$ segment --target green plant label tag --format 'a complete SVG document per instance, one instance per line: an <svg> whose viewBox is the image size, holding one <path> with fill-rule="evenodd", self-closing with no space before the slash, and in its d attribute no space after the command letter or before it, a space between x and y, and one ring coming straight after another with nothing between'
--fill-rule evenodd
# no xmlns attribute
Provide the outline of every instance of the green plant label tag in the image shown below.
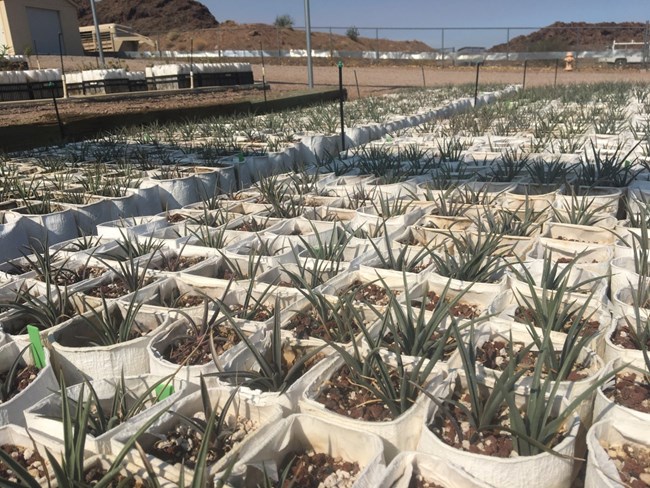
<svg viewBox="0 0 650 488"><path fill-rule="evenodd" d="M159 401L161 401L172 395L174 392L174 387L175 386L171 385L162 384L157 386L155 390L158 400Z"/></svg>
<svg viewBox="0 0 650 488"><path fill-rule="evenodd" d="M31 351L35 366L40 369L44 368L46 366L45 359L45 355L43 345L40 336L40 332L38 328L32 325L28 325L27 330L30 342L30 351Z"/></svg>
<svg viewBox="0 0 650 488"><path fill-rule="evenodd" d="M244 157L243 153L239 153L238 156L238 160L239 162L243 162L244 161Z"/></svg>
<svg viewBox="0 0 650 488"><path fill-rule="evenodd" d="M338 63L338 67L341 68L343 68L344 65L342 61L339 61Z"/></svg>

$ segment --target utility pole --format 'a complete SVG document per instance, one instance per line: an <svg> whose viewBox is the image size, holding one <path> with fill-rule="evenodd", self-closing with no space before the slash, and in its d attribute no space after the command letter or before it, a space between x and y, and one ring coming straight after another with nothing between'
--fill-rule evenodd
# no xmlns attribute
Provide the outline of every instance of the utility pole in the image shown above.
<svg viewBox="0 0 650 488"><path fill-rule="evenodd" d="M307 57L308 83L308 87L312 90L314 86L313 77L312 51L311 53L311 32L310 9L310 0L304 0L305 18L306 39Z"/></svg>
<svg viewBox="0 0 650 488"><path fill-rule="evenodd" d="M102 1L100 0L89 0L91 8L95 30L96 39L99 57L100 63L103 69L105 65L101 36L95 4L96 1Z"/></svg>

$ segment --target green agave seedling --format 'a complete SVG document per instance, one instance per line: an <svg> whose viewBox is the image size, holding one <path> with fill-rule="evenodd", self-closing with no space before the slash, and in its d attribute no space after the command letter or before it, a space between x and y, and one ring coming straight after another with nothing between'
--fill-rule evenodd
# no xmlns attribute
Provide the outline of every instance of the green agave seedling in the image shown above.
<svg viewBox="0 0 650 488"><path fill-rule="evenodd" d="M458 188L450 195L454 202L469 205L477 205L488 206L492 205L501 197L505 190L498 192L494 192L490 191L489 183L486 183L477 187L467 185L463 185Z"/></svg>
<svg viewBox="0 0 650 488"><path fill-rule="evenodd" d="M412 246L401 246L397 249L395 249L391 240L392 235L387 230L385 220L379 227L383 228L382 242L369 241L379 262L377 267L398 271L417 272L428 263L436 247L432 247L427 243L422 243L422 249L413 254L411 251Z"/></svg>
<svg viewBox="0 0 650 488"><path fill-rule="evenodd" d="M164 410L156 414L143 425L116 455L101 479L91 484L86 481L84 465L86 461L86 454L85 445L88 432L88 420L91 413L91 405L81 397L77 403L81 408L75 407L75 401L67 396L65 380L61 377L62 420L64 434L62 455L60 459L50 451L46 451L49 466L42 461L48 478L47 486L51 486L55 481L59 488L108 488L113 485L121 474L125 457L133 447L139 437L153 425L164 412ZM25 468L20 465L6 452L0 449L0 461L10 468L18 479L18 484L0 479L0 487L7 488L25 487L36 488L41 486L38 480ZM155 476L145 482L148 488L158 488L161 484ZM124 488L134 481L127 473L123 480L117 485Z"/></svg>
<svg viewBox="0 0 650 488"><path fill-rule="evenodd" d="M463 151L467 150L473 144L473 140L469 139L464 141L459 137L450 137L446 138L443 138L441 142L439 139L436 143L438 160L442 163L445 162L452 162L459 161L462 155Z"/></svg>
<svg viewBox="0 0 650 488"><path fill-rule="evenodd" d="M395 294L384 281L384 286L390 298L388 308L384 316L380 337L385 338L385 333L390 333L394 344L386 346L391 350L396 350L400 353L410 356L425 357L435 363L451 352L456 348L455 342L449 322L458 320L451 312L469 290L471 285L451 298L450 289L451 280L446 282L445 287L439 295L439 299L432 311L426 310L430 299L423 295L421 305L415 307L408 283L408 277L404 273L404 302L400 303ZM488 319L485 317L463 321L459 328L463 329L471 323L475 324Z"/></svg>
<svg viewBox="0 0 650 488"><path fill-rule="evenodd" d="M506 208L496 209L488 208L479 220L478 218L475 223L479 232L506 236L525 237L530 237L540 228L540 221L545 213L544 211L535 211L527 198L524 204L516 210Z"/></svg>
<svg viewBox="0 0 650 488"><path fill-rule="evenodd" d="M197 227L187 228L187 232L196 239L195 245L217 249L222 249L227 246L226 230L227 231L225 226L214 228L204 224L202 224Z"/></svg>
<svg viewBox="0 0 650 488"><path fill-rule="evenodd" d="M563 202L562 207L558 208L554 206L550 206L555 221L561 223L588 226L592 226L601 221L606 210L609 204L596 205L596 200L592 198L579 197L572 190L570 202Z"/></svg>
<svg viewBox="0 0 650 488"><path fill-rule="evenodd" d="M604 278L601 276L596 276L571 284L570 275L575 270L581 258L585 255L586 251L579 253L567 263L561 263L553 257L553 250L546 248L542 257L543 266L540 279L537 281L523 261L519 260L517 264L513 264L509 269L517 280L527 283L529 287L539 287L545 290L551 291L561 289L566 293L583 293L586 289L591 288Z"/></svg>
<svg viewBox="0 0 650 488"><path fill-rule="evenodd" d="M650 277L650 249L648 244L650 241L650 206L644 201L638 204L637 208L633 208L630 201L626 199L626 212L630 221L630 225L633 229L629 232L630 242L617 232L611 231L619 240L624 245L631 248L634 263L634 271L644 277Z"/></svg>
<svg viewBox="0 0 650 488"><path fill-rule="evenodd" d="M329 239L324 239L314 224L310 219L309 224L317 241L313 244L307 240L302 235L298 236L300 240L300 244L296 246L291 245L293 254L296 258L296 262L299 262L298 255L302 250L306 251L308 257L316 260L341 261L346 247L352 238L351 235L338 225L335 224L331 233Z"/></svg>
<svg viewBox="0 0 650 488"><path fill-rule="evenodd" d="M349 368L350 374L356 384L369 392L389 409L393 418L397 418L409 409L415 401L422 387L426 385L430 378L438 358L442 355L444 344L439 343L433 355L433 361L425 356L417 357L409 366L405 366L405 355L399 351L394 352L394 365L389 365L382 356L381 337L374 337L358 316L358 321L366 344L368 348L366 353L356 341L352 341L352 349L347 348L335 342L329 342L330 346L336 350L342 358L344 365Z"/></svg>
<svg viewBox="0 0 650 488"><path fill-rule="evenodd" d="M301 197L303 193L300 188L291 185L283 184L279 175L264 178L255 185L257 189L263 197L263 201L272 206L271 211L269 216L281 218L292 218L297 217L303 214L305 210L302 198L293 198L296 197Z"/></svg>
<svg viewBox="0 0 650 488"><path fill-rule="evenodd" d="M143 304L134 292L124 314L115 304L108 302L104 296L101 297L101 308L96 308L88 306L88 312L80 316L80 320L84 322L90 330L94 331L95 339L89 343L94 346L110 346L127 342L133 338L133 334L137 332L143 333L147 332L140 327L138 320L138 315Z"/></svg>
<svg viewBox="0 0 650 488"><path fill-rule="evenodd" d="M634 308L634 317L625 316L625 321L628 327L629 333L629 337L637 349L642 351L646 361L648 361L648 348L650 345L650 316L640 311L643 309L647 309L650 302L650 284L646 276L640 276L639 279L631 293L632 297L632 304Z"/></svg>
<svg viewBox="0 0 650 488"><path fill-rule="evenodd" d="M77 412L86 419L87 433L97 437L128 421L154 405L160 400L159 388L163 389L172 383L173 376L163 377L148 387L139 396L127 387L123 373L115 384L114 394L107 409L100 399L96 391L90 382L85 381L81 387L78 399L70 398L69 403L73 411L76 412L81 409L88 412ZM88 392L86 399L86 388Z"/></svg>
<svg viewBox="0 0 650 488"><path fill-rule="evenodd" d="M41 330L46 330L67 320L74 314L66 287L62 289L51 283L47 277L46 279L44 292L39 295L33 294L33 287L22 287L18 289L14 300L0 302L0 308L9 309L15 311L17 315ZM23 331L15 330L10 333L17 334L23 333Z"/></svg>
<svg viewBox="0 0 650 488"><path fill-rule="evenodd" d="M539 356L545 361L548 372L548 376L557 381L564 381L578 362L580 355L596 335L597 331L590 332L586 331L586 327L596 311L589 311L590 303L595 291L593 289L580 303L570 297L568 293L568 275L565 277L552 292L543 287L540 293L534 285L529 284L530 298L522 294L517 294L517 298L520 308L524 309L523 319L534 343L539 351L549 350L552 352ZM565 334L561 350L557 354L551 338L551 332L564 332Z"/></svg>
<svg viewBox="0 0 650 488"><path fill-rule="evenodd" d="M181 459L176 460L193 470L193 478L205 479L210 465L207 461L209 454L221 456L227 452L228 447L225 442L232 432L228 430L228 426L226 422L228 412L236 397L239 392L239 388L234 388L220 410L213 408L207 386L202 376L200 380L201 403L204 420L195 416L191 417L169 409L171 414L178 418L181 423L200 434L201 441L197 450L197 460L204 459L203 463Z"/></svg>
<svg viewBox="0 0 650 488"><path fill-rule="evenodd" d="M506 366L506 370L496 379L492 389L488 390L477 374L476 367L477 362L476 348L473 342L474 332L474 326L470 324L467 342L457 322L453 320L449 326L456 340L457 348L462 362L468 396L469 407L452 397L443 400L433 397L428 391L422 390L440 409L440 416L447 417L452 422L459 440L463 440L463 433L460 427L460 421L467 421L475 432L468 440L474 443L483 432L498 428L497 424L499 416L508 396L512 394L518 382L525 373L525 369L518 371L514 368L518 358L523 357L531 347L526 347L516 353L512 348L512 341L509 342L510 346L511 359ZM463 413L463 419L456 419L452 412L454 407Z"/></svg>
<svg viewBox="0 0 650 488"><path fill-rule="evenodd" d="M377 146L363 146L360 150L356 152L355 165L360 170L361 174L369 174L391 180L394 178L400 178L404 176L400 161L395 156L391 147Z"/></svg>
<svg viewBox="0 0 650 488"><path fill-rule="evenodd" d="M12 363L8 371L4 372L5 376L2 382L0 382L0 404L9 401L16 393L15 384L18 372L23 361L23 356L30 346L27 346L21 350Z"/></svg>
<svg viewBox="0 0 650 488"><path fill-rule="evenodd" d="M502 244L502 234L492 233L479 233L475 235L457 235L450 233L449 237L452 243L451 249L445 246L430 255L436 273L445 277L470 282L493 282L500 277L508 266L507 262L503 260L502 256L512 249L514 245Z"/></svg>
<svg viewBox="0 0 650 488"><path fill-rule="evenodd" d="M594 142L590 140L592 155L591 161L586 153L579 169L576 184L587 186L627 187L632 180L638 175L641 169L634 169L635 158L631 160L630 159L636 149L642 141L637 142L630 150L624 153L624 144L621 142L611 154L604 154L600 149L596 149Z"/></svg>
<svg viewBox="0 0 650 488"><path fill-rule="evenodd" d="M543 159L536 158L529 161L525 168L532 183L536 185L546 185L561 184L566 182L568 176L573 169L573 165L562 163L559 155L556 158L548 161Z"/></svg>
<svg viewBox="0 0 650 488"><path fill-rule="evenodd" d="M119 246L128 253L123 261L117 261L116 265L109 259L101 257L97 257L105 266L117 276L117 280L124 284L130 293L135 292L144 286L148 279L147 272L156 255L156 251L151 252L147 258L143 260L139 258L140 254L132 251L130 245ZM160 249L163 245L158 243L154 248ZM136 237L127 239L137 239Z"/></svg>
<svg viewBox="0 0 650 488"><path fill-rule="evenodd" d="M532 456L543 453L559 454L553 450L554 445L560 442L564 427L584 401L591 397L594 392L625 367L623 366L600 377L572 400L561 406L560 411L556 412L555 400L559 395L561 373L555 379L552 374L546 374L549 358L555 357L555 351L551 348L547 347L540 350L537 362L534 369L530 386L527 390L528 396L523 408L518 407L514 391L506 396L508 407L510 427L500 427L513 435L514 446L519 456Z"/></svg>
<svg viewBox="0 0 650 488"><path fill-rule="evenodd" d="M396 198L391 195L384 194L380 192L372 201L372 207L378 216L385 220L394 217L403 215L408 212L412 211L414 209L412 200L407 198Z"/></svg>
<svg viewBox="0 0 650 488"><path fill-rule="evenodd" d="M484 176L479 176L479 180L483 181L502 182L511 182L527 167L530 156L529 154L521 154L516 150L508 148L501 154L500 158L493 162L488 171Z"/></svg>
<svg viewBox="0 0 650 488"><path fill-rule="evenodd" d="M229 313L226 305L221 305L222 313L227 316L229 321L244 344L253 357L257 365L258 369L227 371L221 370L213 375L225 381L233 382L238 385L267 392L274 392L283 393L302 376L306 364L327 346L319 347L307 352L290 367L286 367L283 363L283 347L286 341L282 339L281 316L278 312L274 315L273 324L270 334L270 343L267 350L260 351ZM280 310L280 304L278 298L274 309Z"/></svg>
<svg viewBox="0 0 650 488"><path fill-rule="evenodd" d="M353 303L354 297L350 295L339 297L329 297L314 289L313 284L300 274L293 273L287 269L284 270L290 277L292 282L300 284L297 289L304 297L311 306L315 314L318 321L325 325L324 329L328 337L323 339L342 343L346 343L354 339L354 326L360 326L364 321L363 317L359 314ZM371 304L366 304L378 317L382 314Z"/></svg>

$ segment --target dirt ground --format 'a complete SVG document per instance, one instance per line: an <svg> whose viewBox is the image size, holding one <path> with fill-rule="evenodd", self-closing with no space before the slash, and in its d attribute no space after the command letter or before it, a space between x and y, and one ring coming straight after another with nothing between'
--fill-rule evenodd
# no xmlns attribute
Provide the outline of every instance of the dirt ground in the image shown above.
<svg viewBox="0 0 650 488"><path fill-rule="evenodd" d="M343 68L343 82L351 99L388 92L399 88L474 83L477 71L472 67L449 67L445 68L412 66L359 66ZM205 106L217 103L253 98L259 99L263 95L258 91L248 91L238 92L229 91L225 92L182 93L168 94L157 92L145 98L101 98L60 100L59 107L63 120L89 114L112 114L166 108ZM51 100L0 104L0 126L48 122L55 122ZM620 70L601 70L589 69L566 72L560 69L557 78L557 84L626 81L650 83L650 73L636 69ZM265 70L266 81L271 87L268 97L279 97L289 92L307 89L307 71L305 66L271 65L267 64ZM480 68L479 84L506 83L523 83L523 67L488 67ZM314 66L314 88L336 88L338 84L338 68L333 66ZM550 85L554 83L555 68L532 68L527 71L526 86ZM96 61L91 59L66 57L64 60L66 71L92 68ZM142 70L152 61L139 60L108 60L109 65L125 67L133 71ZM59 56L40 56L39 63L42 68L54 68L60 66ZM253 64L255 81L262 81L262 65ZM32 59L33 67L37 63Z"/></svg>

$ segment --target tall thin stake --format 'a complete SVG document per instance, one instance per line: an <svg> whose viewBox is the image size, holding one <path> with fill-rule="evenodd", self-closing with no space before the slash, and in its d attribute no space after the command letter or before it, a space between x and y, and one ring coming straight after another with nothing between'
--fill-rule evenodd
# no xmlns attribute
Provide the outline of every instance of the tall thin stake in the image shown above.
<svg viewBox="0 0 650 488"><path fill-rule="evenodd" d="M191 38L190 41L190 88L193 89L195 88L194 78L193 59L193 38Z"/></svg>
<svg viewBox="0 0 650 488"><path fill-rule="evenodd" d="M522 86L522 91L525 90L526 84L526 78L527 72L528 60L525 60L524 63L523 79Z"/></svg>
<svg viewBox="0 0 650 488"><path fill-rule="evenodd" d="M554 88L556 88L557 83L558 71L560 59L556 59L555 67L554 84Z"/></svg>
<svg viewBox="0 0 650 488"><path fill-rule="evenodd" d="M478 92L479 76L481 63L479 61L476 66L476 75L475 88L474 103L474 107L476 107L477 103L478 96Z"/></svg>
<svg viewBox="0 0 650 488"><path fill-rule="evenodd" d="M423 87L426 87L426 81L424 67L425 66L421 65L422 78L423 82Z"/></svg>
<svg viewBox="0 0 650 488"><path fill-rule="evenodd" d="M260 49L262 68L262 75L263 87L264 101L266 105L267 99L266 89L265 72L265 60L264 56L263 45L261 41L260 42Z"/></svg>
<svg viewBox="0 0 650 488"><path fill-rule="evenodd" d="M356 70L354 70L354 74L356 86L357 94L358 98L361 98L359 84L357 76L357 74Z"/></svg>
<svg viewBox="0 0 650 488"><path fill-rule="evenodd" d="M338 64L339 76L339 84L340 106L340 114L341 134L342 150L345 150L345 136L344 113L344 102L343 79L342 71L343 69L343 62L339 60Z"/></svg>
<svg viewBox="0 0 650 488"><path fill-rule="evenodd" d="M62 144L65 140L65 135L63 123L61 119L56 98L56 95L54 89L55 84L53 82L49 82L48 85L50 88L56 116L60 132L61 142Z"/></svg>

